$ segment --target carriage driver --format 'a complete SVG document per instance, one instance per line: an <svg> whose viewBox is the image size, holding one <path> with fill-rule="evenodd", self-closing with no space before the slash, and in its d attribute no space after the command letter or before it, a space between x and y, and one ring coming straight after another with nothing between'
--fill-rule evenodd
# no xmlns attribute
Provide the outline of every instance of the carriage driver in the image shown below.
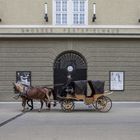
<svg viewBox="0 0 140 140"><path fill-rule="evenodd" d="M72 84L71 81L72 83L72 78L70 74L67 76L67 82L64 86L62 90L62 95L61 93L62 97L66 97L68 93L69 94L73 96L74 98L75 96L73 86L70 84Z"/></svg>

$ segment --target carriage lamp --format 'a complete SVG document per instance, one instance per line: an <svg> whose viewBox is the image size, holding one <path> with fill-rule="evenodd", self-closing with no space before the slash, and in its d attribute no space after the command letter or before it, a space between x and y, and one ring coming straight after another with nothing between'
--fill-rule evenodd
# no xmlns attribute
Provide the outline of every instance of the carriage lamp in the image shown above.
<svg viewBox="0 0 140 140"><path fill-rule="evenodd" d="M48 10L47 3L44 4L45 8L45 14L44 18L47 23L48 21Z"/></svg>
<svg viewBox="0 0 140 140"><path fill-rule="evenodd" d="M1 17L0 19L0 23L2 21Z"/></svg>
<svg viewBox="0 0 140 140"><path fill-rule="evenodd" d="M96 18L96 3L93 3L93 15L92 22L95 22Z"/></svg>

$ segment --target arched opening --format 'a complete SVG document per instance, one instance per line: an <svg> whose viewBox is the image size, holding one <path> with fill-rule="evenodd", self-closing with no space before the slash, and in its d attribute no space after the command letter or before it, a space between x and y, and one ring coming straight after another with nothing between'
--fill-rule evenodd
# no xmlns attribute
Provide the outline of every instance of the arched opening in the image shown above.
<svg viewBox="0 0 140 140"><path fill-rule="evenodd" d="M61 90L62 85L60 84L65 84L67 82L67 78L69 74L70 75L72 79L72 81L81 80L87 80L87 64L86 60L79 52L73 51L66 51L64 52L57 56L57 57L54 62L54 86L55 84L54 88L56 92L57 91L58 95Z"/></svg>

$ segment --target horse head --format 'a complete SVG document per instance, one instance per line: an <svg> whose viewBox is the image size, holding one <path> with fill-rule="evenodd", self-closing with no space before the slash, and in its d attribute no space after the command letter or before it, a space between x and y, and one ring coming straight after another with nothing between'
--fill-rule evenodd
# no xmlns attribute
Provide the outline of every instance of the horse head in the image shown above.
<svg viewBox="0 0 140 140"><path fill-rule="evenodd" d="M23 93L23 89L24 87L21 83L17 82L18 83L13 83L14 88L13 86L15 93Z"/></svg>

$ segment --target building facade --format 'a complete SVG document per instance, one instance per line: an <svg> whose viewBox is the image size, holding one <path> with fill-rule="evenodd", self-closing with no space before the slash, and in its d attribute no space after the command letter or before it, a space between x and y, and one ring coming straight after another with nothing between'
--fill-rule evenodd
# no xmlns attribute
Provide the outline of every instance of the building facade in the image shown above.
<svg viewBox="0 0 140 140"><path fill-rule="evenodd" d="M0 0L0 101L14 101L13 96L14 96L12 82L20 80L29 84L36 85L52 85L66 82L68 73L72 75L73 80L105 80L105 90L114 90L114 94L111 95L111 99L125 101L140 101L140 21L140 0L116 0L112 1L106 0L48 0L13 0L15 1L7 0Z"/></svg>

